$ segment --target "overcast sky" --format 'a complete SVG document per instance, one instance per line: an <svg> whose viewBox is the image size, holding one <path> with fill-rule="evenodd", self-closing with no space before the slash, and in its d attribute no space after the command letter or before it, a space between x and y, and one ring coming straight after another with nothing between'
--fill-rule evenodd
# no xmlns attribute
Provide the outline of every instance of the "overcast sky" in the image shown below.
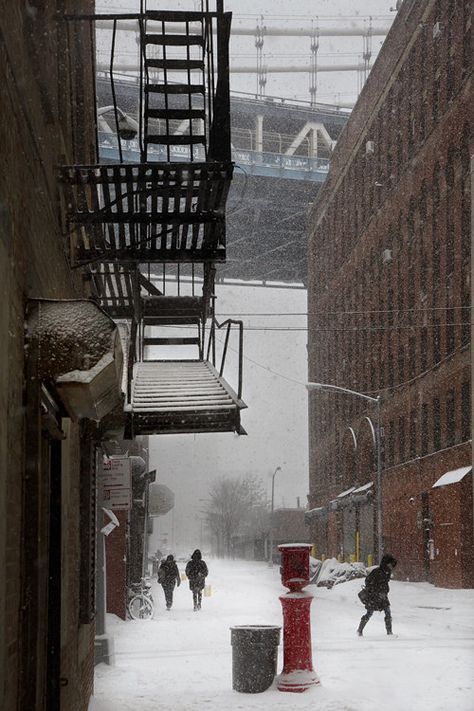
<svg viewBox="0 0 474 711"><path fill-rule="evenodd" d="M307 374L305 317L242 317L247 328L244 337L244 370L243 397L249 408L242 412L242 423L249 435L240 437L231 433L155 436L150 438L151 466L158 471L157 481L166 484L176 493L175 512L155 521L157 542L166 530L171 545L173 519L176 548L187 548L200 544L195 542L200 534L199 512L206 505L198 500L207 498L210 483L217 475L241 476L251 472L261 476L270 497L270 477L277 466L282 467L275 480L275 506L295 507L299 496L301 505L305 507L308 488L307 418L307 392L304 386ZM306 291L298 289L222 286L217 289L218 321L221 314L272 313L306 313ZM230 351L235 360L229 363L229 381L234 387L237 370L234 351ZM258 329L278 325L290 326L302 330L278 332Z"/></svg>

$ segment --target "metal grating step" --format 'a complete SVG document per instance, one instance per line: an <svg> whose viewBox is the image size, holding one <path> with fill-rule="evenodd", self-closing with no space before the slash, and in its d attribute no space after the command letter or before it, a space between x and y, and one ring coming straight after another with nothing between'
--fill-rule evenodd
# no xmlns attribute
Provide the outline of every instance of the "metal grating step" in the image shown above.
<svg viewBox="0 0 474 711"><path fill-rule="evenodd" d="M161 84L149 83L144 88L146 93L171 94L186 94L186 95L199 93L200 94L205 94L205 89L204 85L200 84Z"/></svg>
<svg viewBox="0 0 474 711"><path fill-rule="evenodd" d="M206 144L206 135L174 134L169 135L163 134L150 134L146 136L146 142L149 143L164 145L183 145Z"/></svg>
<svg viewBox="0 0 474 711"><path fill-rule="evenodd" d="M204 37L200 35L172 34L145 34L145 43L149 45L172 46L204 46Z"/></svg>
<svg viewBox="0 0 474 711"><path fill-rule="evenodd" d="M204 71L204 61L197 59L173 59L151 58L145 58L145 66L149 68L153 68L167 70L182 70L186 71L191 70L199 70Z"/></svg>
<svg viewBox="0 0 474 711"><path fill-rule="evenodd" d="M146 114L146 118L177 120L183 120L200 119L204 120L206 115L204 109L164 109L148 108Z"/></svg>

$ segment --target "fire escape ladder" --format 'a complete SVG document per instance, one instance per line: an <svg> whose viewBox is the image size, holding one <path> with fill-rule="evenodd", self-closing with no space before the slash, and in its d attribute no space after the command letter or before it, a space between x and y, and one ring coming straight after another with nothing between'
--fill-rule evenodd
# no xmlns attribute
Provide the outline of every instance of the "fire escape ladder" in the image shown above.
<svg viewBox="0 0 474 711"><path fill-rule="evenodd" d="M204 13L194 12L148 12L146 16L145 29L141 39L145 74L144 93L144 143L146 152L150 145L160 145L165 147L168 162L172 160L171 146L184 146L190 162L207 160L207 138L206 91L206 71L205 60L208 19Z"/></svg>
<svg viewBox="0 0 474 711"><path fill-rule="evenodd" d="M72 266L81 268L98 302L114 320L127 321L129 337L127 356L126 435L132 437L140 433L235 431L243 435L239 411L247 406L242 400L242 324L238 344L238 385L235 392L223 376L231 327L237 322L228 322L223 344L215 335L221 326L214 319L214 262L226 261L225 208L233 170L230 148L229 42L231 14L223 12L223 0L215 0L216 11L208 11L212 3L206 0L203 12L147 11L143 13L94 15L92 21L109 23L111 34L109 76L113 106L102 107L101 117L111 112L116 118L110 133L118 148L119 163L64 166L60 167L61 192ZM138 116L130 118L116 102L114 61L128 46L120 47L120 22L136 22L140 46L139 99ZM122 149L122 142L136 139L140 147L140 163L123 161L130 152ZM219 348L224 351L218 365L216 355ZM203 270L197 283L194 270Z"/></svg>

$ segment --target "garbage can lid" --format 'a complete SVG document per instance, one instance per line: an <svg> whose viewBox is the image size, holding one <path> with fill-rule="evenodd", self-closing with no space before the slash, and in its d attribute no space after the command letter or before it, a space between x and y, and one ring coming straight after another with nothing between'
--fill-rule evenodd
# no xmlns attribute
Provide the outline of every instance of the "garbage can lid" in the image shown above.
<svg viewBox="0 0 474 711"><path fill-rule="evenodd" d="M236 625L229 628L232 630L264 630L268 629L277 630L281 630L281 626L273 625L258 625L254 624L252 625Z"/></svg>
<svg viewBox="0 0 474 711"><path fill-rule="evenodd" d="M230 628L231 630L231 642L232 646L234 643L238 645L242 642L252 644L265 644L278 645L280 641L280 635L281 627L276 625L238 625Z"/></svg>

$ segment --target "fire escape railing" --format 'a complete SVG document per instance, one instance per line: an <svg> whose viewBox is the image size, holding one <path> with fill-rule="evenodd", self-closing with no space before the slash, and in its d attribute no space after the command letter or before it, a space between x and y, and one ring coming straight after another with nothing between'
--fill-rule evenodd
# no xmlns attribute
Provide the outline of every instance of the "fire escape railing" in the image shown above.
<svg viewBox="0 0 474 711"><path fill-rule="evenodd" d="M218 371L219 377L223 377L224 373L232 326L238 327L238 347L237 351L238 365L238 380L237 395L240 401L242 394L243 370L243 322L239 320L228 319L220 324L215 317L212 317L209 332L207 348L207 358ZM216 344L217 346L216 331L221 329L225 329L225 333L222 351L220 358L220 363L218 363Z"/></svg>

